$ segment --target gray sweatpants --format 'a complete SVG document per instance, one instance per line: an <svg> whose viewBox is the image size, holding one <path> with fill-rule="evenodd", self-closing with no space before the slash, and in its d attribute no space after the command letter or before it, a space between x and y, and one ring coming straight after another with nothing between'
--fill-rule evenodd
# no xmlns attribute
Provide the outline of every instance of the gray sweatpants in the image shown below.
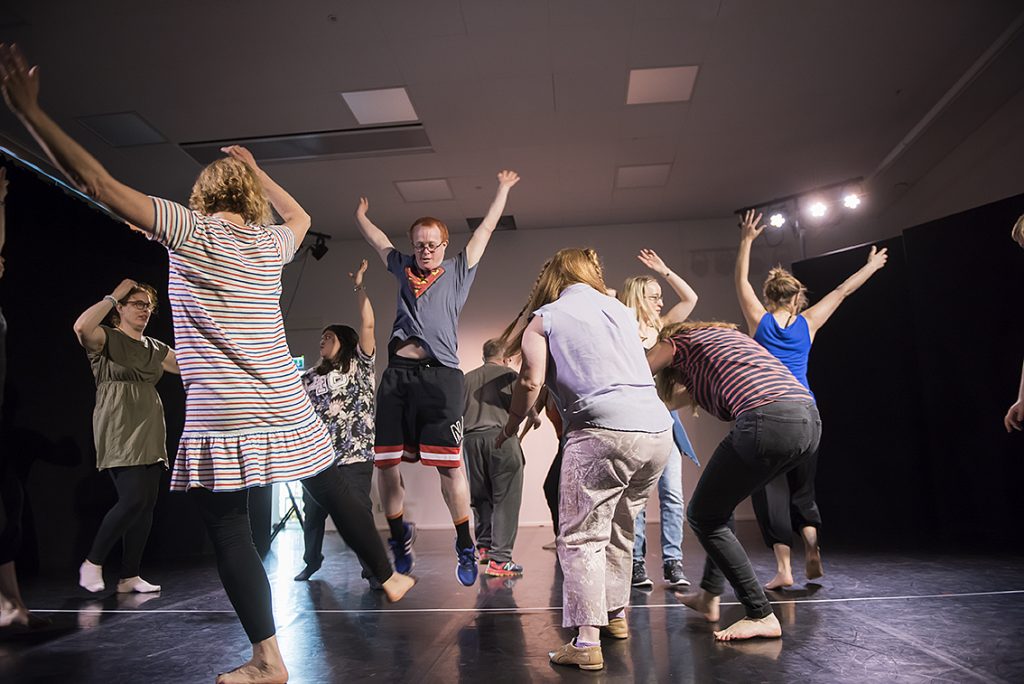
<svg viewBox="0 0 1024 684"><path fill-rule="evenodd" d="M524 456L517 436L507 439L499 449L493 446L501 428L496 428L465 434L462 446L464 458L469 478L471 505L474 512L476 544L478 548L489 548L489 558L500 564L512 560L512 550L517 535L523 485Z"/></svg>
<svg viewBox="0 0 1024 684"><path fill-rule="evenodd" d="M634 521L662 473L672 445L671 430L655 433L627 432L596 428L586 428L570 432L564 448L560 487L558 553L563 575L563 627L607 625L609 611L618 611L629 603L634 535Z"/></svg>

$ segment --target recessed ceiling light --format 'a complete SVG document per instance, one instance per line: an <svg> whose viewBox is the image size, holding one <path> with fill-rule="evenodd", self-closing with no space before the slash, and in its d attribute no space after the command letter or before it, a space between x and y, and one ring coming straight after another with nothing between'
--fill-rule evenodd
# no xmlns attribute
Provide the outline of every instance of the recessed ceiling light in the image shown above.
<svg viewBox="0 0 1024 684"><path fill-rule="evenodd" d="M446 179L428 179L425 180L396 181L395 186L403 198L407 202L441 201L453 199L452 191Z"/></svg>
<svg viewBox="0 0 1024 684"><path fill-rule="evenodd" d="M340 93L358 122L363 125L417 121L418 117L405 89L401 87L385 89Z"/></svg>
<svg viewBox="0 0 1024 684"><path fill-rule="evenodd" d="M616 188L622 188L660 187L666 185L672 164L656 164L652 165L626 166L618 167L616 175Z"/></svg>
<svg viewBox="0 0 1024 684"><path fill-rule="evenodd" d="M627 105L688 101L691 97L699 66L681 66L660 68L634 69L630 71L627 99Z"/></svg>
<svg viewBox="0 0 1024 684"><path fill-rule="evenodd" d="M146 121L137 113L129 111L116 113L103 114L79 117L78 121L106 142L113 147L127 147L162 143L166 142L166 138Z"/></svg>

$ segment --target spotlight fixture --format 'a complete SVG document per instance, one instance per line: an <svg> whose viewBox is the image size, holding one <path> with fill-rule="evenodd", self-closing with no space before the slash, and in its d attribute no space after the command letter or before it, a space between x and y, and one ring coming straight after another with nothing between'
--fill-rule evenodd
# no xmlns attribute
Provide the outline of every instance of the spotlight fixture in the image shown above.
<svg viewBox="0 0 1024 684"><path fill-rule="evenodd" d="M331 236L313 231L308 231L307 235L317 238L316 239L315 243L309 247L310 254L318 261L327 253L329 248L327 247L326 242Z"/></svg>
<svg viewBox="0 0 1024 684"><path fill-rule="evenodd" d="M822 200L815 200L808 206L808 213L815 218L822 218L827 214L828 207Z"/></svg>
<svg viewBox="0 0 1024 684"><path fill-rule="evenodd" d="M855 193L851 192L846 194L843 198L843 206L849 209L855 209L859 207L861 203L861 199L859 195Z"/></svg>
<svg viewBox="0 0 1024 684"><path fill-rule="evenodd" d="M774 212L769 218L769 223L772 227L776 228L780 228L786 223L786 219L784 215L780 212Z"/></svg>

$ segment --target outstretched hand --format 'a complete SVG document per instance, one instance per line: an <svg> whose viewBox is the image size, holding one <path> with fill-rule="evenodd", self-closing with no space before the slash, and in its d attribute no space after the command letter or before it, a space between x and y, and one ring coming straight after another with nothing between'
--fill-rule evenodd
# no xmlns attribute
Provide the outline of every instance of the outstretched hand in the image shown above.
<svg viewBox="0 0 1024 684"><path fill-rule="evenodd" d="M233 158L243 162L254 171L258 170L258 166L254 157L248 149L239 145L229 145L231 146L222 147L221 151Z"/></svg>
<svg viewBox="0 0 1024 684"><path fill-rule="evenodd" d="M365 217L367 214L369 206L369 202L367 197L362 197L361 195L356 211L356 217Z"/></svg>
<svg viewBox="0 0 1024 684"><path fill-rule="evenodd" d="M0 44L0 89L9 108L16 114L24 114L38 106L39 80L39 70L38 66L29 67L25 58L16 45Z"/></svg>
<svg viewBox="0 0 1024 684"><path fill-rule="evenodd" d="M741 235L741 240L745 240L754 241L763 231L765 227L761 222L763 214L759 213L755 214L755 210L751 209L745 213L740 223Z"/></svg>
<svg viewBox="0 0 1024 684"><path fill-rule="evenodd" d="M349 272L348 275L353 281L354 288L359 288L363 286L363 281L364 275L368 267L368 263L366 259L362 259L356 272Z"/></svg>
<svg viewBox="0 0 1024 684"><path fill-rule="evenodd" d="M518 174L514 171L508 170L503 170L497 174L499 185L499 187L510 188L519 182L520 178Z"/></svg>
<svg viewBox="0 0 1024 684"><path fill-rule="evenodd" d="M664 262L653 250L647 249L642 249L637 256L638 260L651 270L655 272L659 275L665 275L669 270L667 266Z"/></svg>
<svg viewBox="0 0 1024 684"><path fill-rule="evenodd" d="M877 270L885 266L887 259L887 248L883 248L879 251L875 246L871 246L867 260L867 264Z"/></svg>

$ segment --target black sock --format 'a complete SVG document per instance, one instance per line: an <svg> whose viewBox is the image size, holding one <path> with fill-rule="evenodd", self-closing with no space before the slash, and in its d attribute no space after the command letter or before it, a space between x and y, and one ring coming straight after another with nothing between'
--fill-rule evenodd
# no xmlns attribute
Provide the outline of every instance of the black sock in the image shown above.
<svg viewBox="0 0 1024 684"><path fill-rule="evenodd" d="M395 517L388 517L387 520L392 540L400 542L403 542L405 538L405 534L403 516L404 512L399 514Z"/></svg>
<svg viewBox="0 0 1024 684"><path fill-rule="evenodd" d="M457 542L459 549L464 549L473 547L474 543L469 530L469 520L462 521L464 522L456 524Z"/></svg>

